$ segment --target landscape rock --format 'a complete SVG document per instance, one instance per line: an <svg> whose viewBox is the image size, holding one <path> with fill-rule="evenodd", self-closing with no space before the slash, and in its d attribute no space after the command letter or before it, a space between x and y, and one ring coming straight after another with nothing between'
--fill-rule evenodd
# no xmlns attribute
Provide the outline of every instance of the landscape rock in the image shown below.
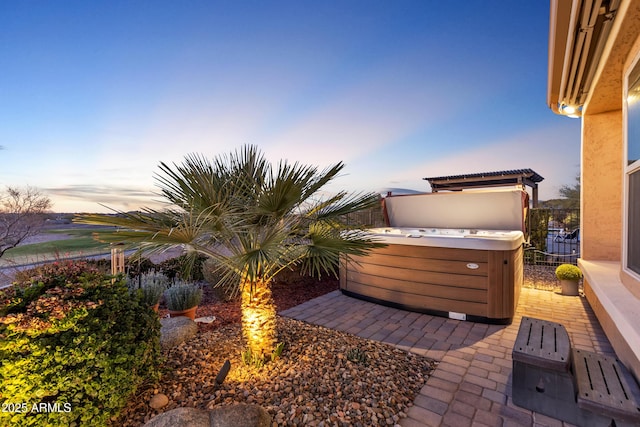
<svg viewBox="0 0 640 427"><path fill-rule="evenodd" d="M161 336L160 340L161 348L164 350L174 347L192 338L197 334L198 328L197 324L192 320L183 316L168 318L161 319Z"/></svg>
<svg viewBox="0 0 640 427"><path fill-rule="evenodd" d="M150 399L149 406L154 409L160 409L167 405L169 401L168 397L165 394L159 393L155 395Z"/></svg>
<svg viewBox="0 0 640 427"><path fill-rule="evenodd" d="M158 415L144 424L144 427L270 427L272 419L266 410L258 405L244 404L232 404L234 405L220 406L209 411L192 408L177 408L167 412Z"/></svg>
<svg viewBox="0 0 640 427"><path fill-rule="evenodd" d="M193 408L187 408L181 407L158 415L144 424L144 427L211 427L209 411Z"/></svg>
<svg viewBox="0 0 640 427"><path fill-rule="evenodd" d="M195 322L198 323L202 323L209 324L215 321L217 317L213 316L203 316L205 317L200 317L195 319Z"/></svg>
<svg viewBox="0 0 640 427"><path fill-rule="evenodd" d="M236 404L216 407L210 411L211 416L210 427L270 427L272 419L266 410L259 405L241 404Z"/></svg>

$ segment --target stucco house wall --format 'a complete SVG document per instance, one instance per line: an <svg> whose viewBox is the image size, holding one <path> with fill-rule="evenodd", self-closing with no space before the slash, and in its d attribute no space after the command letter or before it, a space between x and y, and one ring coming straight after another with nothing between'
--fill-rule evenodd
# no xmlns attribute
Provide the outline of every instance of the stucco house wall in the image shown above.
<svg viewBox="0 0 640 427"><path fill-rule="evenodd" d="M625 241L624 220L625 119L623 106L624 86L626 75L640 53L640 1L623 0L618 11L587 99L583 107L581 156L582 164L581 178L582 198L581 227L582 241L580 265L585 275L584 284L585 296L596 314L619 358L632 372L636 379L640 378L640 280L624 272L622 259Z"/></svg>
<svg viewBox="0 0 640 427"><path fill-rule="evenodd" d="M581 189L583 190L581 200L581 257L586 260L599 260L620 261L622 240L622 192L622 163L623 143L622 110L583 116L582 128Z"/></svg>

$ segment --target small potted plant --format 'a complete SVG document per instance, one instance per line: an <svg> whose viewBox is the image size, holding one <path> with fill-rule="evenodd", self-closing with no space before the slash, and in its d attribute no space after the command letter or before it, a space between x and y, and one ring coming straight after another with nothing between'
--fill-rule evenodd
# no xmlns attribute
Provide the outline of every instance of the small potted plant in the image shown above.
<svg viewBox="0 0 640 427"><path fill-rule="evenodd" d="M176 283L165 291L165 300L169 311L170 317L185 316L193 320L195 319L195 314L197 307L201 301L202 297L202 291L199 286L192 284L187 284L180 282Z"/></svg>
<svg viewBox="0 0 640 427"><path fill-rule="evenodd" d="M159 307L159 303L162 296L167 287L168 281L167 277L160 273L151 272L149 273L142 274L141 279L141 283L142 297L143 301L152 307L157 312Z"/></svg>
<svg viewBox="0 0 640 427"><path fill-rule="evenodd" d="M555 272L556 276L561 282L562 292L563 295L578 296L578 283L582 276L582 272L577 266L569 264L562 264L556 268Z"/></svg>
<svg viewBox="0 0 640 427"><path fill-rule="evenodd" d="M138 292L142 303L150 307L157 312L159 307L160 300L164 292L167 287L168 279L162 274L154 272L145 273L136 278L127 278L128 285L132 292Z"/></svg>

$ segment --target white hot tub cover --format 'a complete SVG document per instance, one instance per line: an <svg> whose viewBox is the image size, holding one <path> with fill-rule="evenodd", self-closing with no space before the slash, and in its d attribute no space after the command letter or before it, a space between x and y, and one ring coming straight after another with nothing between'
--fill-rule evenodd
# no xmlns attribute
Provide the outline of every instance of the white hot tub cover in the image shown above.
<svg viewBox="0 0 640 427"><path fill-rule="evenodd" d="M525 232L526 209L528 209L528 195L526 191L520 190L486 190L488 191L446 192L430 193L415 195L388 196L383 201L385 219L388 227L396 227L462 229L504 230L517 230Z"/></svg>

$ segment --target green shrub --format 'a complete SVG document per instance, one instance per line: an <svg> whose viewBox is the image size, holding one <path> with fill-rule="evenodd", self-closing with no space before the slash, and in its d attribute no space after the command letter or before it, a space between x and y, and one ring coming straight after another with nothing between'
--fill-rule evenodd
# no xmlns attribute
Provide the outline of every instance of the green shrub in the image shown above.
<svg viewBox="0 0 640 427"><path fill-rule="evenodd" d="M583 277L581 271L578 267L571 264L562 264L556 268L555 272L556 276L559 280L578 280Z"/></svg>
<svg viewBox="0 0 640 427"><path fill-rule="evenodd" d="M127 271L129 276L133 278L143 274L149 273L154 271L159 267L148 258L141 256L135 255L130 256L125 258L125 271Z"/></svg>
<svg viewBox="0 0 640 427"><path fill-rule="evenodd" d="M202 273L202 266L208 258L202 255L192 253L166 260L159 264L158 267L162 273L171 279L181 279L193 281L205 280Z"/></svg>
<svg viewBox="0 0 640 427"><path fill-rule="evenodd" d="M30 285L24 284L5 294L0 306L4 313L0 319L0 403L5 408L24 409L25 412L0 412L0 425L23 426L65 425L90 426L103 426L123 408L129 398L144 381L157 379L160 358L159 341L159 319L151 309L142 305L137 297L132 297L123 280L112 281L110 276L95 272L84 263L61 263L43 268L37 281Z"/></svg>
<svg viewBox="0 0 640 427"><path fill-rule="evenodd" d="M91 273L98 273L103 272L91 262L85 260L81 261L61 260L39 265L30 269L27 269L16 272L15 277L15 283L19 286L27 286L35 282L42 282L46 284L52 283L56 284L63 283L67 281L75 281L81 276Z"/></svg>
<svg viewBox="0 0 640 427"><path fill-rule="evenodd" d="M111 258L92 258L84 260L87 265L107 274L111 272Z"/></svg>
<svg viewBox="0 0 640 427"><path fill-rule="evenodd" d="M86 261L56 261L16 273L15 281L12 287L0 292L0 317L7 314L23 312L29 303L40 296L48 289L54 287L76 282L82 277L99 275L105 273L101 269Z"/></svg>

